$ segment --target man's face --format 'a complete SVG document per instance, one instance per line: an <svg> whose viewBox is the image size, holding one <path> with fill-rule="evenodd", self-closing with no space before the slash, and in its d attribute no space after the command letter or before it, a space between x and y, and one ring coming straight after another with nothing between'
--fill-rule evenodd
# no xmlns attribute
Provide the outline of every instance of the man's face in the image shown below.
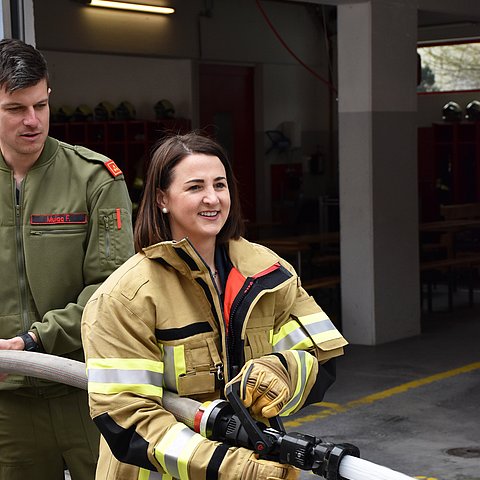
<svg viewBox="0 0 480 480"><path fill-rule="evenodd" d="M33 86L18 90L11 93L5 91L5 89L0 89L0 149L7 163L12 163L23 160L36 160L42 152L49 128L49 91L46 80L42 80Z"/></svg>

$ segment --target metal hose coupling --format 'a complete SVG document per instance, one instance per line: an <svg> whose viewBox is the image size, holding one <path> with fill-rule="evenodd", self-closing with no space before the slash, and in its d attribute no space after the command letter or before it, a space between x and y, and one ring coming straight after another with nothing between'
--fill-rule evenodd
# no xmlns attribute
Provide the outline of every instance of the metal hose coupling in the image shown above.
<svg viewBox="0 0 480 480"><path fill-rule="evenodd" d="M360 452L357 446L347 443L336 444L325 442L320 442L315 447L313 452L314 462L312 468L312 472L328 480L346 480L339 473L341 460L347 455L354 457L360 457Z"/></svg>

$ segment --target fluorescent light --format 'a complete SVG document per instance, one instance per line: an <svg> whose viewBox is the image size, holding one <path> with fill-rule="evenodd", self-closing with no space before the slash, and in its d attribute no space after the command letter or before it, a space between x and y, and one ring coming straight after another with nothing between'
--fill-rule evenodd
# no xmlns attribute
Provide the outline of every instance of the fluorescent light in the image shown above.
<svg viewBox="0 0 480 480"><path fill-rule="evenodd" d="M170 14L175 12L174 8L149 5L142 4L136 3L120 2L104 0L91 0L90 5L92 6L125 10L139 11L142 12L164 14Z"/></svg>

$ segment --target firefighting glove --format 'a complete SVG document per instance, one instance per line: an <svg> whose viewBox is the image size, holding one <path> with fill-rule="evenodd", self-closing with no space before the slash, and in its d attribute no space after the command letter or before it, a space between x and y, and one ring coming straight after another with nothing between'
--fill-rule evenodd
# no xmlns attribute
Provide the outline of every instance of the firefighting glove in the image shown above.
<svg viewBox="0 0 480 480"><path fill-rule="evenodd" d="M292 466L286 464L282 464L277 462L260 459L258 457L254 452L247 461L243 469L240 480L297 480L300 475L300 470Z"/></svg>
<svg viewBox="0 0 480 480"><path fill-rule="evenodd" d="M240 398L246 407L251 409L252 414L268 418L278 415L285 403L290 399L292 392L292 383L285 367L277 356L273 355L268 355L247 361L237 376L230 381L227 385L240 381Z"/></svg>

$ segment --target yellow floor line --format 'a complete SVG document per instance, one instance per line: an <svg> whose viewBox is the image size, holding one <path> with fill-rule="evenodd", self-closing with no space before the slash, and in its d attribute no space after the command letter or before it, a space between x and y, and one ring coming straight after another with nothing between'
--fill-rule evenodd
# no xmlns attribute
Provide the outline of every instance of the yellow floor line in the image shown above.
<svg viewBox="0 0 480 480"><path fill-rule="evenodd" d="M354 408L370 404L407 391L416 388L438 381L469 372L480 369L480 362L475 362L464 366L443 372L416 380L379 392L349 402L344 405L328 402L322 402L315 405L323 409L320 412L308 415L284 422L285 427L297 427L305 423L312 422L316 420L348 411Z"/></svg>

